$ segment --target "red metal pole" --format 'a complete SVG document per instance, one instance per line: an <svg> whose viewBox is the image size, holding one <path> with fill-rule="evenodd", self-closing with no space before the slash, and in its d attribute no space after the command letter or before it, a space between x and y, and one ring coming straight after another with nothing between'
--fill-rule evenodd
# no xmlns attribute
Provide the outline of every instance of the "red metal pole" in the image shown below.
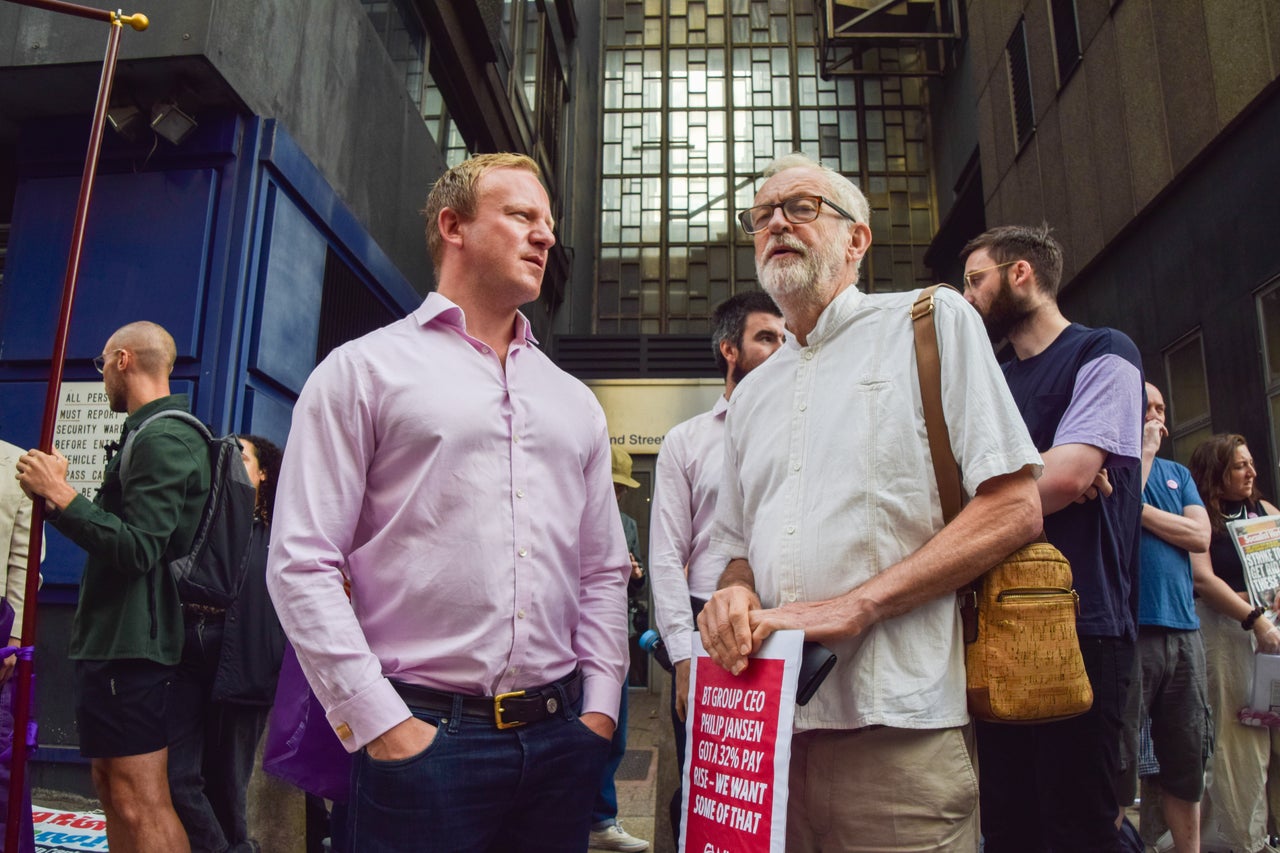
<svg viewBox="0 0 1280 853"><path fill-rule="evenodd" d="M148 22L144 15L123 16L117 13L78 6L58 0L9 0L25 5L78 16L105 20L111 23L90 134L69 249L59 320L51 362L39 448L46 453L51 453L72 308L82 252L87 217L105 124L123 24L127 22L136 30L145 29ZM30 814L23 815L25 800L23 795L26 771L27 730L30 719L32 660L24 654L17 660L12 757L4 851L17 851L22 822L31 820ZM37 626L37 597L45 502L37 499L34 504L21 637L24 648L33 645Z"/></svg>

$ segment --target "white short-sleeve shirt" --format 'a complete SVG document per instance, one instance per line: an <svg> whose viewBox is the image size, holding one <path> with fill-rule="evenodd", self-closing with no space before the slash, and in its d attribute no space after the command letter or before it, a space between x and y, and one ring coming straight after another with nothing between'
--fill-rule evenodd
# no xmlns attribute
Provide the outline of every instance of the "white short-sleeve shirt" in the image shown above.
<svg viewBox="0 0 1280 853"><path fill-rule="evenodd" d="M711 544L718 553L749 559L763 606L832 599L858 586L914 552L944 526L921 405L910 308L916 293L866 295L850 286L827 306L803 348L790 334L785 345L734 389L727 414L724 472ZM967 723L962 637L955 595L946 594L898 617L881 622L862 635L832 645L839 662L809 705L797 709L797 729L846 729L877 725L920 729L950 727ZM1038 477L1042 463L1009 392L977 313L954 291L940 291L935 301L945 417L967 495L988 479L1028 468Z"/></svg>

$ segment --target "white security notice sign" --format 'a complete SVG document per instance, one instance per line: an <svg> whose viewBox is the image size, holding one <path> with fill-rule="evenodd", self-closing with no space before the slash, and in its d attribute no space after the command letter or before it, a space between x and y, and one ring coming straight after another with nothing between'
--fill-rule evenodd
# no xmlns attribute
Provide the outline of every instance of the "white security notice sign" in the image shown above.
<svg viewBox="0 0 1280 853"><path fill-rule="evenodd" d="M126 413L112 411L102 382L64 382L61 386L53 439L53 446L68 458L68 482L85 497L92 500L101 484L103 471L107 462L106 443L118 441Z"/></svg>

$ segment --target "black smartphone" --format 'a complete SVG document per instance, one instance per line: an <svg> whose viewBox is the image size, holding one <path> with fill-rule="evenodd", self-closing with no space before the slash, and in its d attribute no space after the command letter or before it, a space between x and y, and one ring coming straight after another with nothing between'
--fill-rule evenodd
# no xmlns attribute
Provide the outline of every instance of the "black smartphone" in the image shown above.
<svg viewBox="0 0 1280 853"><path fill-rule="evenodd" d="M820 643L806 640L803 644L796 699L798 705L802 706L808 703L836 662L836 655Z"/></svg>

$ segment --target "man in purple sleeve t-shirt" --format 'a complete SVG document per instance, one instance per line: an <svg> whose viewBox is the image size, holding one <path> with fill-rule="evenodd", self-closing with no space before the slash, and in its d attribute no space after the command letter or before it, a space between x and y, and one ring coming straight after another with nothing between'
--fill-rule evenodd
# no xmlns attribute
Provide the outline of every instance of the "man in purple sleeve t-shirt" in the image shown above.
<svg viewBox="0 0 1280 853"><path fill-rule="evenodd" d="M437 180L426 202L427 236L439 286L412 315L337 349L312 373L297 403L278 488L268 575L273 602L329 723L347 750L357 754L351 780L348 851L585 851L589 814L616 721L626 655L626 579L631 569L613 491L610 448L603 412L588 389L553 365L538 348L519 306L537 299L554 237L550 205L535 162L521 155L495 154L472 157Z"/></svg>
<svg viewBox="0 0 1280 853"><path fill-rule="evenodd" d="M1062 270L1062 249L1045 228L1005 226L977 236L964 248L966 299L980 312L993 342L1008 338L1016 357L1004 365L1007 383L1045 465L1039 485L1046 538L1069 558L1080 603L1077 627L1086 668L1094 691L1094 707L1084 715L1061 722L1021 726L978 723L982 827L987 853L1042 851L1124 851L1118 831L1119 807L1115 786L1119 772L1119 747L1134 658L1142 485L1140 469L1144 395L1140 355L1129 337L1111 328L1092 329L1067 321L1055 301Z"/></svg>

